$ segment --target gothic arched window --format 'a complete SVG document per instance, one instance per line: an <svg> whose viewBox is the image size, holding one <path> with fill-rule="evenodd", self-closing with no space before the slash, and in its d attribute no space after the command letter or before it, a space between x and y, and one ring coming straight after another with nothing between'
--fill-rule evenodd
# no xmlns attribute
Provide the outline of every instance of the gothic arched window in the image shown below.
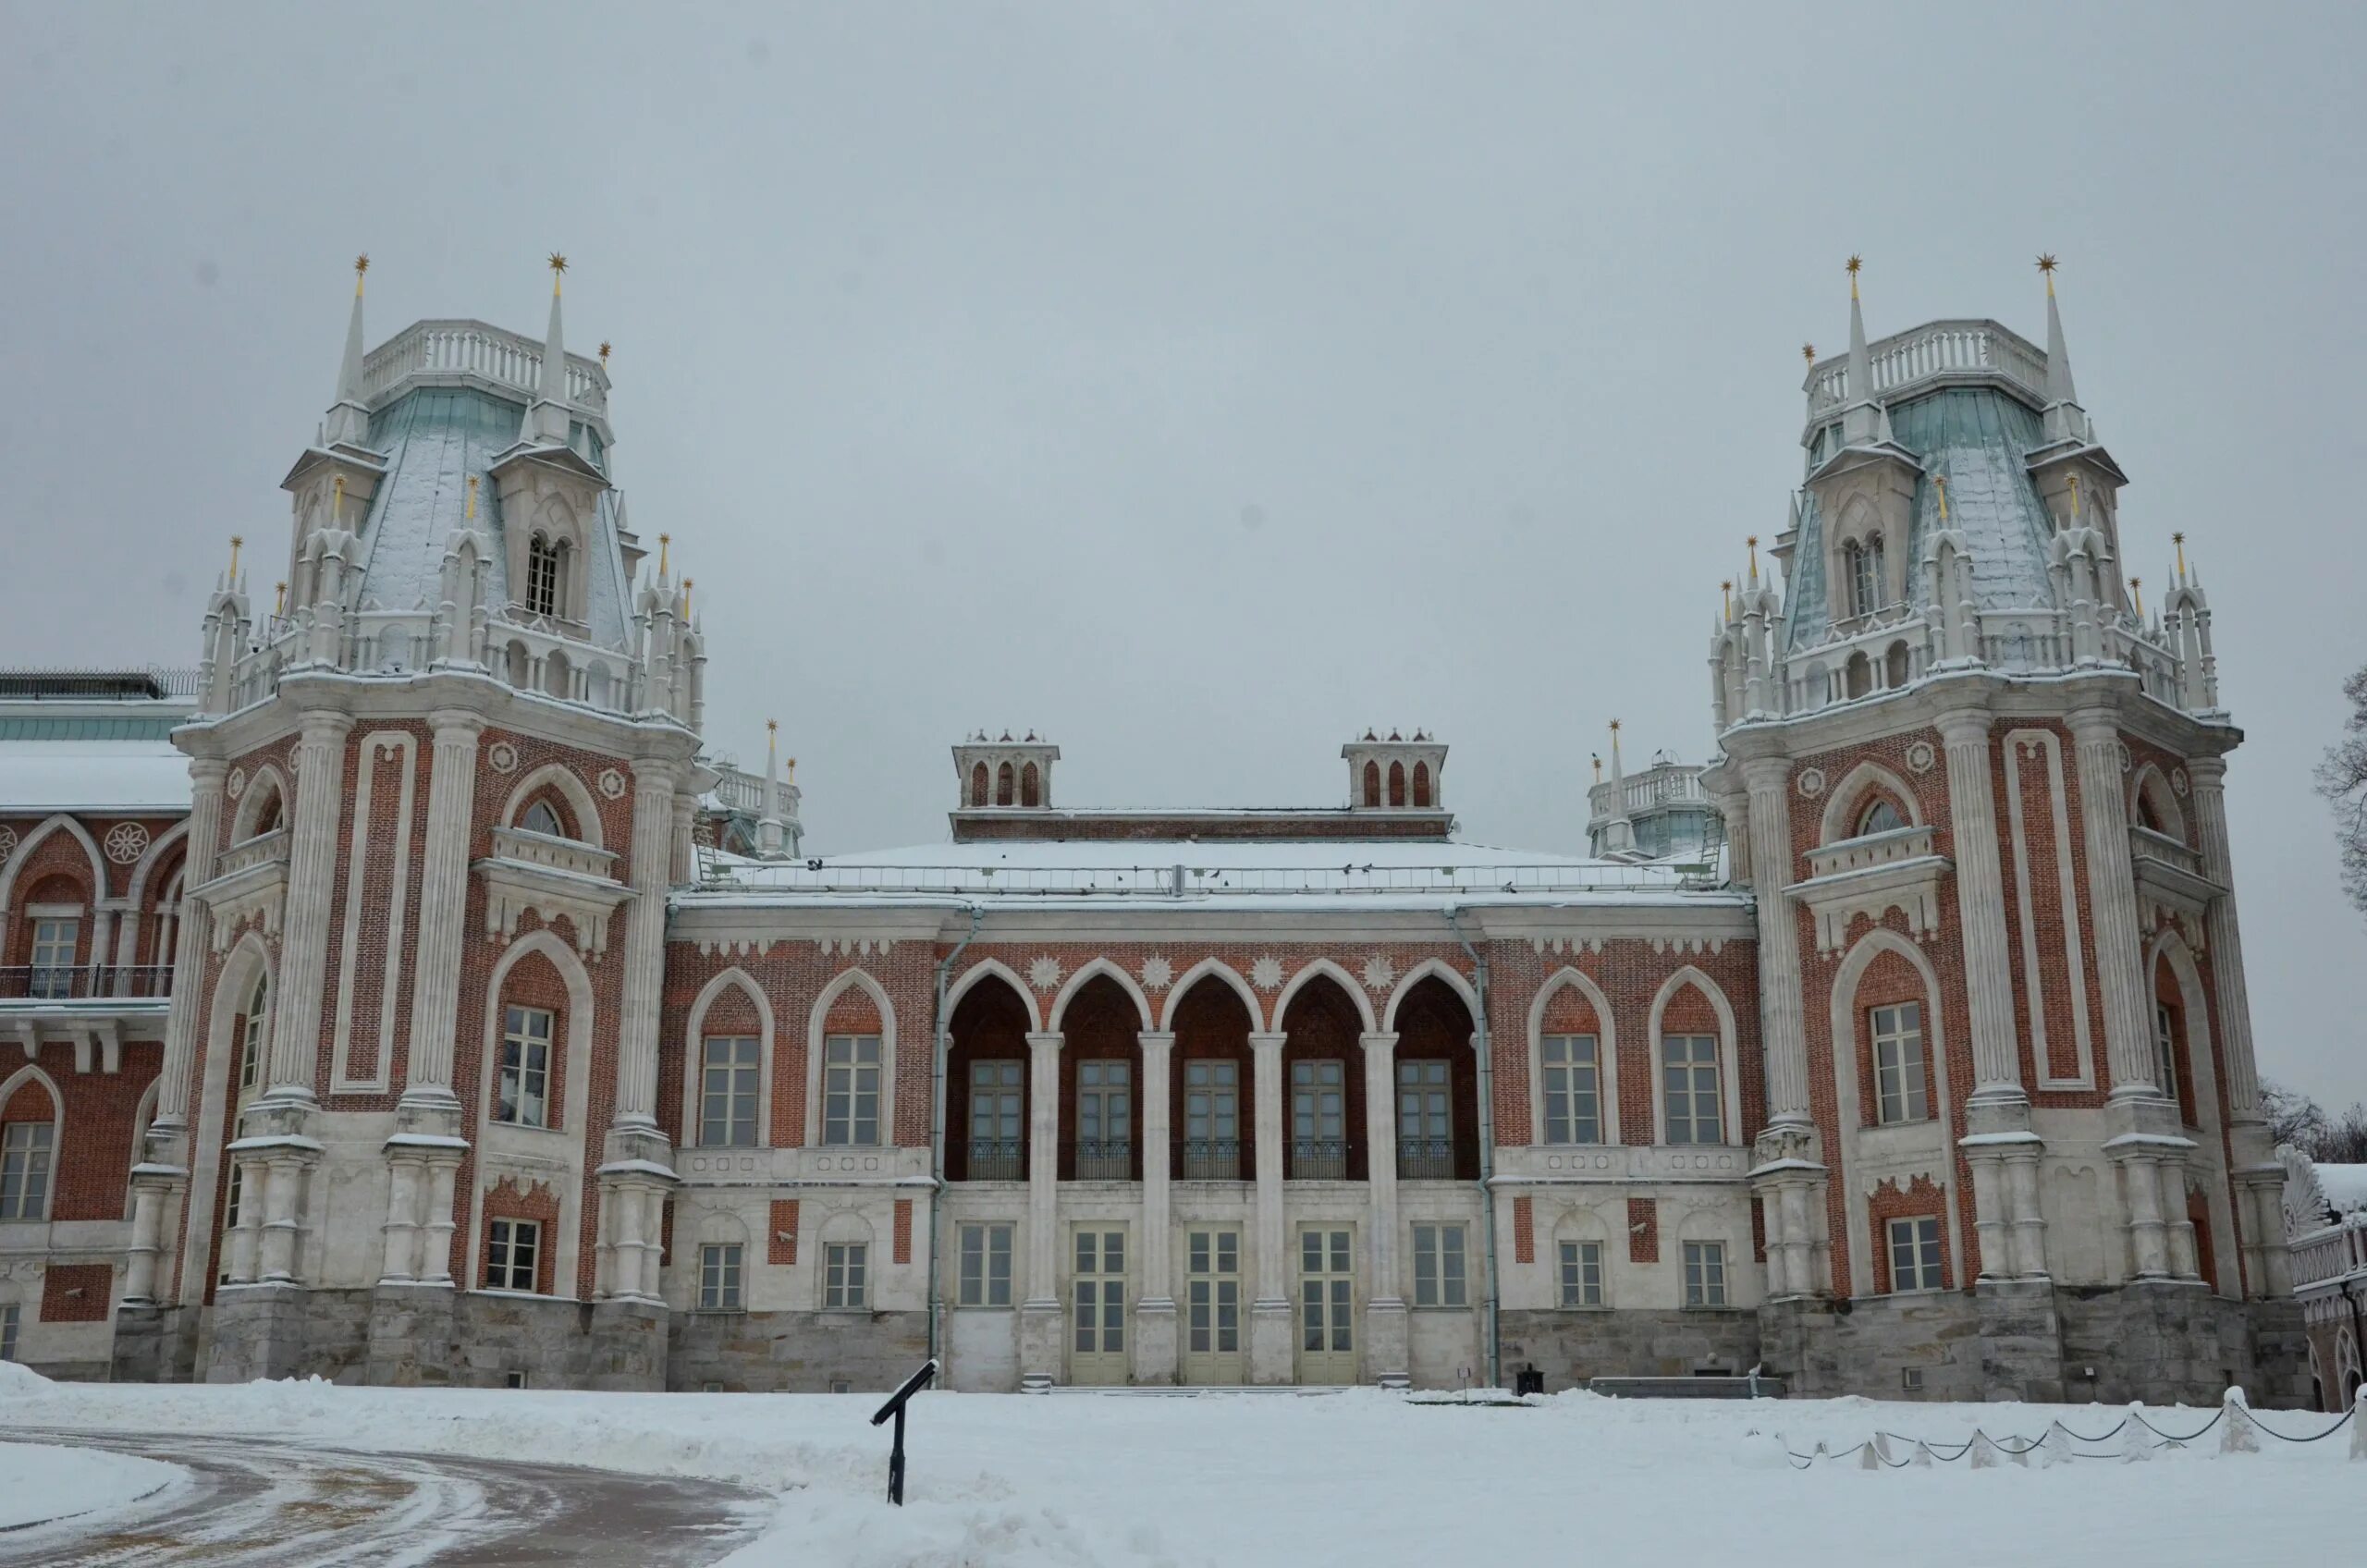
<svg viewBox="0 0 2367 1568"><path fill-rule="evenodd" d="M975 764L972 771L970 785L970 804L975 807L984 807L988 804L989 793L989 775L987 764L982 761Z"/></svg>
<svg viewBox="0 0 2367 1568"><path fill-rule="evenodd" d="M1026 807L1036 807L1039 803L1040 773L1036 764L1030 762L1023 767L1020 777L1020 804Z"/></svg>
<svg viewBox="0 0 2367 1568"><path fill-rule="evenodd" d="M1878 797L1865 810L1859 820L1857 834L1861 837L1898 830L1907 826L1894 803L1886 798Z"/></svg>
<svg viewBox="0 0 2367 1568"><path fill-rule="evenodd" d="M997 777L996 805L1007 807L1014 804L1015 784L1014 771L1012 763L1004 762L1000 766Z"/></svg>
<svg viewBox="0 0 2367 1568"><path fill-rule="evenodd" d="M1404 808L1406 803L1406 780L1403 762L1392 762L1388 774L1389 792L1389 805L1393 808Z"/></svg>
<svg viewBox="0 0 2367 1568"><path fill-rule="evenodd" d="M571 838L556 810L547 800L538 799L529 805L520 820L520 825L524 830L553 838Z"/></svg>
<svg viewBox="0 0 2367 1568"><path fill-rule="evenodd" d="M1432 805L1429 773L1426 763L1417 761L1412 773L1412 800L1415 807L1426 809Z"/></svg>
<svg viewBox="0 0 2367 1568"><path fill-rule="evenodd" d="M1380 807L1382 801L1380 772L1377 761L1367 760L1363 770L1363 788L1364 804L1368 807Z"/></svg>
<svg viewBox="0 0 2367 1568"><path fill-rule="evenodd" d="M526 605L531 613L550 616L558 613L560 577L563 545L556 545L537 532L529 544Z"/></svg>

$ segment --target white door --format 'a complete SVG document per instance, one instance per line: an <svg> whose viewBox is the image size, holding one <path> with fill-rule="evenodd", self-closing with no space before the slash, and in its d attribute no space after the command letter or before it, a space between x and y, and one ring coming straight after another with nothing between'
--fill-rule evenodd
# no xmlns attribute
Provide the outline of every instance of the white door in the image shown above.
<svg viewBox="0 0 2367 1568"><path fill-rule="evenodd" d="M1241 1247L1239 1230L1194 1227L1187 1231L1186 1286L1183 1381L1192 1384L1234 1386L1243 1382L1243 1349Z"/></svg>
<svg viewBox="0 0 2367 1568"><path fill-rule="evenodd" d="M1304 1384L1349 1384L1358 1380L1354 1320L1353 1231L1345 1227L1309 1225L1299 1231L1301 1273L1298 1381Z"/></svg>
<svg viewBox="0 0 2367 1568"><path fill-rule="evenodd" d="M1070 1379L1076 1384L1123 1384L1129 1380L1125 1317L1127 1301L1126 1243L1123 1228L1096 1225L1079 1227L1073 1233Z"/></svg>

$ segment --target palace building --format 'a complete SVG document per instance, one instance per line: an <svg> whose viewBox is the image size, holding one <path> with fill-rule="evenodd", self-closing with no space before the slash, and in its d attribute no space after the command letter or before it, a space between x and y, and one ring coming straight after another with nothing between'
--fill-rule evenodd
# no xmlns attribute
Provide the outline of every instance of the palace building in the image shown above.
<svg viewBox="0 0 2367 1568"><path fill-rule="evenodd" d="M887 1387L934 1351L956 1389L1087 1384L1470 1383L1767 1373L1798 1392L1964 1398L2310 1399L2313 1353L2293 1290L2282 1164L2262 1118L2225 809L2226 756L2242 738L2216 692L2210 609L2184 558L2150 606L2129 575L2116 464L2077 395L2049 274L2044 349L1992 320L1939 321L1869 342L1853 277L1848 352L1807 365L1803 475L1783 530L1728 592L1710 640L1711 760L1612 766L1588 797L1588 854L1511 851L1458 837L1443 741L1375 729L1343 745L1340 803L1282 809L1113 809L1067 801L1049 740L979 732L952 746L949 822L919 847L808 858L794 784L715 761L702 738L706 637L662 533L651 550L615 483L606 360L566 350L557 262L542 339L465 320L420 322L368 349L358 285L332 405L288 472L288 542L234 559L205 607L195 671L0 677L0 1351L57 1375L225 1381L303 1373L371 1383L758 1390Z"/></svg>

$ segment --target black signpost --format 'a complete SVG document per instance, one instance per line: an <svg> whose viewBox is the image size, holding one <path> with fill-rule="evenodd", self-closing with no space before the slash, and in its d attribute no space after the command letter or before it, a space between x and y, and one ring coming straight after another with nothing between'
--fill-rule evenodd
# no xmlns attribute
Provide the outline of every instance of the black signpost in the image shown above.
<svg viewBox="0 0 2367 1568"><path fill-rule="evenodd" d="M930 1385L939 1370L939 1363L934 1357L924 1364L870 1418L875 1427L894 1416L893 1444L889 1463L888 1501L898 1506L902 1505L905 1462L904 1440L906 1405L914 1395Z"/></svg>

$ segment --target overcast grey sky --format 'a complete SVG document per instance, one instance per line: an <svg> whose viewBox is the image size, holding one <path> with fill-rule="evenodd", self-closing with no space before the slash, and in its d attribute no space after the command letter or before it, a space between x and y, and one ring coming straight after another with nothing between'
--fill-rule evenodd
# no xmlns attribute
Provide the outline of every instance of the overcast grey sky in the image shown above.
<svg viewBox="0 0 2367 1568"><path fill-rule="evenodd" d="M331 396L355 251L368 250L372 343L421 315L472 315L539 332L550 249L568 252L570 344L613 339L619 472L644 538L672 533L710 631L709 738L754 763L772 715L800 757L811 847L832 850L941 839L957 731L1035 725L1061 741L1068 803L1331 803L1345 792L1338 742L1367 724L1429 725L1454 747L1444 786L1469 838L1560 851L1582 846L1586 759L1615 713L1636 751L1708 749L1706 634L1747 533L1774 533L1799 472L1800 343L1846 343L1845 256L1862 251L1870 332L1956 313L2043 332L2035 252L2054 250L2080 392L2132 481L2122 518L2132 569L2154 582L2181 528L2212 594L2225 694L2250 735L2229 780L2262 1067L2334 1101L2367 1095L2367 1038L2354 1008L2367 930L2342 900L2311 765L2340 728L2339 680L2367 655L2360 592L2363 16L2360 6L1634 6L1562 5L510 6L67 6L0 5L0 504L8 540L2 662L195 661L202 595L235 531L284 550L282 475Z"/></svg>

